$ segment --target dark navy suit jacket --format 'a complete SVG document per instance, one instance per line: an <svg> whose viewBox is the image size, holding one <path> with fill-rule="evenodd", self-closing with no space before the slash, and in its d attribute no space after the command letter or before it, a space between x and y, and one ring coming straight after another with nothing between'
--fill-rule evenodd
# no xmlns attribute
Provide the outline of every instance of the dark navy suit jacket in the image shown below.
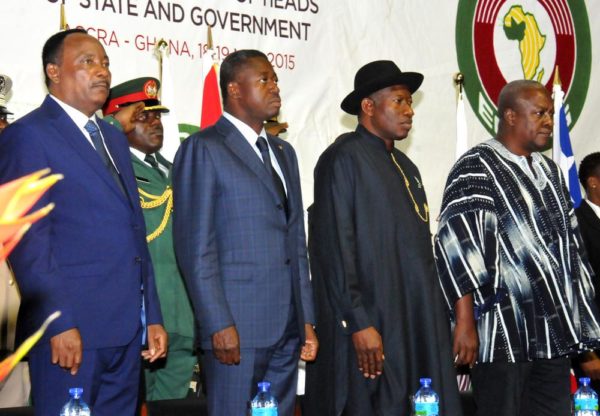
<svg viewBox="0 0 600 416"><path fill-rule="evenodd" d="M304 335L304 323L314 323L312 295L308 274L303 211L297 160L293 148L287 143L273 136L267 136L284 175L287 187L289 214L288 218L272 180L263 163L240 132L222 116L215 125L191 136L182 144L175 158L173 173L174 199L174 238L176 253L196 312L202 348L212 349L211 338L212 334L234 324L239 332L241 348L262 348L274 345L284 334L291 302L296 309L300 333Z"/></svg>
<svg viewBox="0 0 600 416"><path fill-rule="evenodd" d="M600 309L600 219L585 199L575 211L578 221L580 232L585 245L589 261L595 274L593 280L595 291L595 300Z"/></svg>
<svg viewBox="0 0 600 416"><path fill-rule="evenodd" d="M124 195L90 143L68 115L49 95L40 107L9 126L0 136L0 184L49 166L53 173L63 174L64 178L48 191L35 208L54 202L55 208L49 215L32 226L10 257L22 297L18 321L18 337L22 339L38 328L46 317L55 310L60 310L62 315L49 329L38 345L48 345L47 339L70 328L78 328L81 334L84 349L120 346L130 343L140 328L141 292L142 283L144 288L147 322L153 324L162 322L150 260L145 239L145 228L126 138L122 133L99 119L98 123L110 153L121 175L127 195Z"/></svg>

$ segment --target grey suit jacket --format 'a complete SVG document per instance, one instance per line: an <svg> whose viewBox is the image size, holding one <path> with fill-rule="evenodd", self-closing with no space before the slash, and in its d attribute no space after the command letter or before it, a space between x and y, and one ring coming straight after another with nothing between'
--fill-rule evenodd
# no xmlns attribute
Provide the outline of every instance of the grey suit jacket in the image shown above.
<svg viewBox="0 0 600 416"><path fill-rule="evenodd" d="M293 149L288 143L269 135L268 140L283 171L287 187L289 216L287 217L272 180L260 159L238 130L222 116L215 125L191 136L182 144L175 158L173 172L174 204L174 239L177 258L186 281L195 310L202 348L211 349L211 334L234 324L239 332L241 348L261 348L273 345L283 335L292 305L297 315L300 333L304 339L304 323L314 323L312 295L308 274L303 209L297 160Z"/></svg>

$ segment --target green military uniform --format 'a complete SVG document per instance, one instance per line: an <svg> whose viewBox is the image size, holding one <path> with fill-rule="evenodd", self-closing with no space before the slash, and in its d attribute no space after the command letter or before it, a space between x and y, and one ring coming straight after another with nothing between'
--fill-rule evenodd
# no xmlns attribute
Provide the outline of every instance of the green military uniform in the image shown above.
<svg viewBox="0 0 600 416"><path fill-rule="evenodd" d="M148 245L155 273L155 279L163 317L163 324L169 336L169 349L166 361L146 366L145 375L147 400L160 400L186 397L196 359L193 353L194 337L194 323L192 309L183 280L176 262L172 234L172 203L171 178L160 174L160 172L132 154L132 161L137 182L147 230ZM156 159L162 165L168 167L170 172L171 164L157 152Z"/></svg>
<svg viewBox="0 0 600 416"><path fill-rule="evenodd" d="M132 149L132 162L136 178L147 231L147 241L154 269L156 286L160 302L163 319L163 325L168 334L168 352L166 360L159 360L154 363L146 363L144 372L146 391L146 401L175 399L182 398L187 395L197 358L194 354L194 319L191 305L184 282L176 262L172 233L172 219L173 201L170 176L171 164L157 152L152 155L159 164L165 167L168 173L144 161L145 155L141 151ZM145 105L145 111L155 111L164 112L169 110L160 104L156 96L159 86L157 79L145 77L129 81L112 88L109 98L103 110L107 121L121 129L120 123L112 116L120 109L134 102L143 101Z"/></svg>

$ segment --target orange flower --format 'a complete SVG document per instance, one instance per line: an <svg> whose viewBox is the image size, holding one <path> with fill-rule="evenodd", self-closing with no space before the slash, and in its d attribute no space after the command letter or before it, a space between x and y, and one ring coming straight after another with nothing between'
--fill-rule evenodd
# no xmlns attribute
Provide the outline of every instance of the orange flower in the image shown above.
<svg viewBox="0 0 600 416"><path fill-rule="evenodd" d="M51 203L28 215L25 215L47 190L59 180L64 177L59 174L55 174L47 176L51 169L43 169L0 186L0 260L5 259L32 224L49 213L53 208L55 204Z"/></svg>
<svg viewBox="0 0 600 416"><path fill-rule="evenodd" d="M58 311L52 314L47 318L39 329L22 343L16 351L0 363L0 382L3 381L17 364L27 353L43 335L50 323L59 317L62 314Z"/></svg>

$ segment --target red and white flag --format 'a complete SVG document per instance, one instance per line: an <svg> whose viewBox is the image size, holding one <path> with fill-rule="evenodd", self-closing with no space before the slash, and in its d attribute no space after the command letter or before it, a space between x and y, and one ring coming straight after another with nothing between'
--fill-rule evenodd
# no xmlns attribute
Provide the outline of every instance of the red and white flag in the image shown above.
<svg viewBox="0 0 600 416"><path fill-rule="evenodd" d="M200 129L214 125L222 113L221 100L219 90L217 71L218 66L214 58L214 52L212 48L212 38L211 29L209 25L208 30L207 50L203 52L202 61L202 77L203 87Z"/></svg>

